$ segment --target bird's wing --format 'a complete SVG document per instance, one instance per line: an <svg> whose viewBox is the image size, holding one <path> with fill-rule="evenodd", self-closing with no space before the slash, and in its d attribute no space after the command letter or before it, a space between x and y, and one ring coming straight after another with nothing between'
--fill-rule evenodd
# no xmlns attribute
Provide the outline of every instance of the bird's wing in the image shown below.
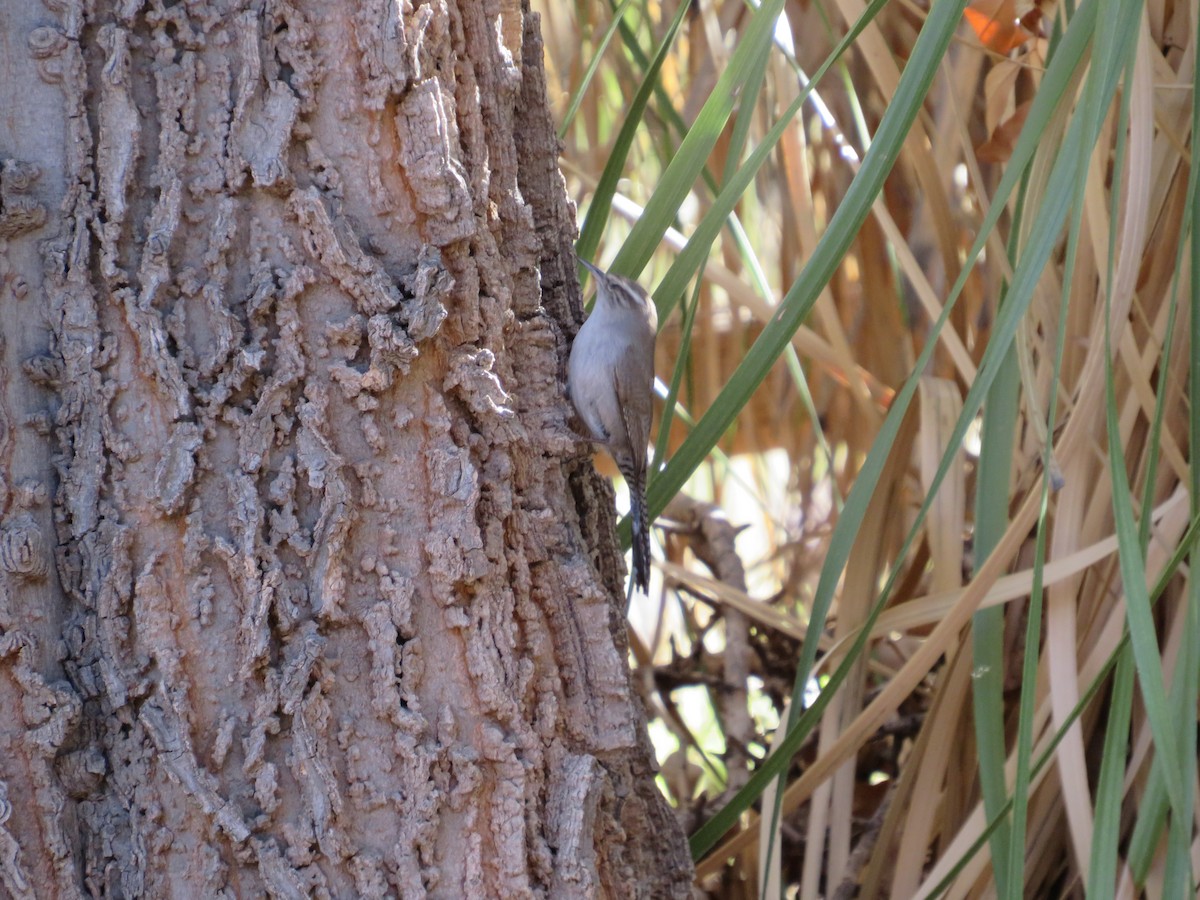
<svg viewBox="0 0 1200 900"><path fill-rule="evenodd" d="M627 351L619 364L614 367L614 388L618 398L625 398L625 402L619 403L623 423L629 442L633 472L640 480L644 477L652 408L652 387L653 381L652 360L646 365L647 360L639 358L644 355Z"/></svg>

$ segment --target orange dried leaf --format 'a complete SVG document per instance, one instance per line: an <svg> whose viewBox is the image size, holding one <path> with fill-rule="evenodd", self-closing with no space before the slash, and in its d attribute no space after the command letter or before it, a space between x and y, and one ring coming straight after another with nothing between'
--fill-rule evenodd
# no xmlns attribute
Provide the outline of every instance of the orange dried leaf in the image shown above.
<svg viewBox="0 0 1200 900"><path fill-rule="evenodd" d="M1034 35L1025 28L1016 11L1016 0L975 0L964 11L964 17L970 25L983 45L991 51L1001 54L1006 54L1030 40Z"/></svg>

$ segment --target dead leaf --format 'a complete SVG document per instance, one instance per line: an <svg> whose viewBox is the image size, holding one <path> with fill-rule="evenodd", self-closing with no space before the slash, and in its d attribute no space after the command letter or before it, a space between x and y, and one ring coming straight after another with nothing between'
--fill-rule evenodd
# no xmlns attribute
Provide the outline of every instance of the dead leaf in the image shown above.
<svg viewBox="0 0 1200 900"><path fill-rule="evenodd" d="M1017 13L1016 0L975 0L964 11L964 17L970 25L983 45L988 49L999 54L1006 54L1030 40L1035 35L1026 28Z"/></svg>
<svg viewBox="0 0 1200 900"><path fill-rule="evenodd" d="M1013 114L996 128L987 141L976 148L976 155L980 162L997 163L1008 161L1011 155L1033 101L1026 101L1018 106Z"/></svg>

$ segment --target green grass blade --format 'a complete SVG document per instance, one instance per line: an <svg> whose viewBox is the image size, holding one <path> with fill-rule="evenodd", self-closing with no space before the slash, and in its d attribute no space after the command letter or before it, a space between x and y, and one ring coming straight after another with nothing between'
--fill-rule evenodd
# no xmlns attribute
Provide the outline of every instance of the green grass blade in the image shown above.
<svg viewBox="0 0 1200 900"><path fill-rule="evenodd" d="M1131 654L1126 650L1121 653L1114 678L1110 711L1105 727L1105 738L1094 811L1094 828L1088 879L1089 896L1113 898L1116 886L1121 806L1124 785L1124 772L1127 758L1126 749L1130 725L1135 671ZM1126 173L1127 132L1129 116L1129 100L1126 94L1121 104L1113 172ZM1106 279L1108 284L1112 284L1116 255L1116 228L1112 228L1109 235ZM1118 221L1120 192L1115 190L1111 194L1110 222ZM1149 538L1150 516L1144 516L1139 541L1144 553ZM1153 461L1142 506L1153 501Z"/></svg>
<svg viewBox="0 0 1200 900"><path fill-rule="evenodd" d="M1138 817L1130 838L1127 856L1132 876L1136 885L1144 884L1159 844L1169 808L1160 765L1153 765L1144 791L1138 802Z"/></svg>
<svg viewBox="0 0 1200 900"><path fill-rule="evenodd" d="M1025 838L1033 736L1043 603L1043 577L1048 528L1049 474L1049 447L1046 448L1041 503L1038 520L1031 598L1027 621L1022 672L1022 686L1018 715L1019 722L1016 749L1016 769L1012 794L1011 839L1007 861L1007 870L1001 895L1018 900L1024 896Z"/></svg>
<svg viewBox="0 0 1200 900"><path fill-rule="evenodd" d="M1185 633L1176 665L1171 693L1172 721L1180 723L1177 733L1179 744L1179 755L1182 760L1196 760L1196 727L1198 654L1196 645L1200 622L1197 612L1197 603L1200 599L1200 584L1194 577L1189 579L1185 613ZM1195 768L1193 764L1185 773L1188 788L1180 799L1183 812L1172 819L1168 839L1168 849L1164 874L1163 898L1196 898L1196 890L1191 861L1191 847L1193 831L1194 792Z"/></svg>
<svg viewBox="0 0 1200 900"><path fill-rule="evenodd" d="M1094 831L1087 883L1087 896L1093 900L1112 900L1115 894L1121 818L1121 809L1134 684L1134 667L1131 653L1126 649L1120 653L1114 678L1107 720L1094 814Z"/></svg>
<svg viewBox="0 0 1200 900"><path fill-rule="evenodd" d="M1004 611L998 607L978 611L972 619L972 703L980 782L986 815L996 824L991 831L990 847L993 860L1008 860L1010 852L1010 822L999 814L1007 799L1004 693ZM984 403L976 484L974 550L976 572L986 562L1007 528L1011 478L1021 384L1015 348L1010 348ZM1017 258L1028 178L1024 179L1018 194L1007 247L1009 259ZM1005 895L1006 869L996 865L998 894ZM1000 305L1006 303L1007 285L1002 286Z"/></svg>
<svg viewBox="0 0 1200 900"><path fill-rule="evenodd" d="M1163 676L1154 619L1151 614L1145 580L1145 565L1138 543L1138 533L1120 437L1113 368L1111 360L1106 367L1106 420L1115 527L1118 543L1118 557L1125 595L1125 605L1139 682L1156 751L1162 762L1162 773L1173 813L1179 818L1184 814L1182 793L1190 782L1185 776L1176 738L1171 725L1171 713Z"/></svg>
<svg viewBox="0 0 1200 900"><path fill-rule="evenodd" d="M1010 853L1010 828L1008 819L999 816L1008 794L1005 773L1006 749L1004 699L1005 622L1003 609L998 607L977 611L972 622L972 687L974 722L981 788L986 815L997 823L991 835L992 860L1006 860ZM974 550L976 571L985 563L1006 530L1008 519L1012 458L1019 407L1020 381L1015 351L1009 348L984 406L976 489ZM998 894L1004 897L1005 869L996 864Z"/></svg>

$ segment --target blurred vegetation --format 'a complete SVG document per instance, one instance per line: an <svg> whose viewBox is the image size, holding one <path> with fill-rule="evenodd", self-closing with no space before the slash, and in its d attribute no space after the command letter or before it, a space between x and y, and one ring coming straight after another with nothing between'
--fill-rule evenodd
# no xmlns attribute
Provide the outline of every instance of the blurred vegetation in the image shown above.
<svg viewBox="0 0 1200 900"><path fill-rule="evenodd" d="M580 255L643 280L661 310L657 365L662 397L650 502L659 519L656 578L649 598L635 597L629 616L637 667L662 765L661 783L691 836L701 890L710 897L1195 897L1200 861L1197 821L1197 696L1200 691L1200 582L1187 574L1200 515L1200 471L1190 463L1200 427L1190 405L1200 373L1200 197L1190 149L1198 121L1196 0L953 1L730 0L539 3L551 89L564 143L561 165L581 214Z"/></svg>

